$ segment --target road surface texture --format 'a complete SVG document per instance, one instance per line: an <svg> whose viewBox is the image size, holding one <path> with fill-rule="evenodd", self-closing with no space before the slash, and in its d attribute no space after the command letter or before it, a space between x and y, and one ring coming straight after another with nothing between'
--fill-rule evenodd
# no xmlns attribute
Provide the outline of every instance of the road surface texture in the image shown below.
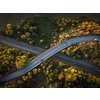
<svg viewBox="0 0 100 100"><path fill-rule="evenodd" d="M63 41L63 42L56 45L47 50L31 61L30 62L30 63L23 68L12 73L7 75L0 78L0 82L8 81L9 80L17 77L22 75L31 70L47 59L54 55L54 54L67 47L73 44L76 44L82 42L86 41L84 42L91 41L100 41L100 36L85 36L81 37L78 37ZM87 63L83 61L79 64L82 64L89 66L91 65L91 67L87 69L91 70L91 73L94 69L97 74L100 74L100 68L97 66L95 66L87 62ZM76 66L78 66L79 65L78 61L80 60L76 59L75 64L76 62ZM25 49L25 47L19 46L18 45L15 47L21 48L21 47ZM0 42L4 42L4 40L0 40ZM62 55L59 54L58 56L60 57ZM12 43L11 45L15 45L14 46L16 45ZM28 49L27 47L26 49ZM72 60L71 58L70 60ZM73 60L75 60L74 58ZM44 61L41 61L42 60Z"/></svg>

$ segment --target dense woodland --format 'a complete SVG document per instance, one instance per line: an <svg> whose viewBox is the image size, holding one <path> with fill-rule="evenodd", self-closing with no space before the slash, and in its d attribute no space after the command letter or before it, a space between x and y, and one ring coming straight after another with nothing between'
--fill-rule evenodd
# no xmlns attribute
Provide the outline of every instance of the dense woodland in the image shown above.
<svg viewBox="0 0 100 100"><path fill-rule="evenodd" d="M6 36L14 38L17 40L26 42L30 44L31 45L39 46L44 48L47 49L57 44L57 43L61 43L63 40L81 36L90 35L96 35L100 36L100 25L97 20L93 21L84 21L74 20L63 18L57 19L59 18L39 17L35 17L35 18L23 20L20 22L23 24L15 26L10 24L10 23L7 24L7 28L4 33L0 33ZM64 87L68 88L73 87L75 88L80 87L100 87L100 75L97 75L86 71L81 69L75 68L74 66L70 66L61 62L56 62L50 59L48 59L34 69L27 73L19 77L3 83L0 83L0 87L24 87L31 87L35 88L36 87L41 88L45 87L52 88L57 88ZM23 51L0 44L0 77L1 77L7 74L14 72L15 70L23 68L29 62L36 57L36 56L28 52ZM60 51L60 53L70 56L74 59L76 58L84 60L100 66L100 41L98 42L84 42L77 44L71 46Z"/></svg>

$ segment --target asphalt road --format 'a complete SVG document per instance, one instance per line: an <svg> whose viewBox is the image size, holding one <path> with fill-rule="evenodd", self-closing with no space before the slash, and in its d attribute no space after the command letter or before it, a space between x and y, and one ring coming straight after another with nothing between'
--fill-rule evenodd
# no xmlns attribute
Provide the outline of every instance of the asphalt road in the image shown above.
<svg viewBox="0 0 100 100"><path fill-rule="evenodd" d="M48 58L54 60L58 62L62 62L68 65L74 66L75 67L80 68L87 71L98 74L100 74L99 66L96 65L83 60L78 59L74 59L71 57L64 55L60 53L56 53L56 55L55 53L52 57ZM5 36L1 35L0 34L0 39L2 44L12 47L18 48L22 50L24 50L28 52L30 52L36 55L42 54L42 53L46 51L47 50L40 47L38 47L31 45L30 45L24 42L20 41L18 41L10 37Z"/></svg>
<svg viewBox="0 0 100 100"><path fill-rule="evenodd" d="M81 42L92 41L100 41L100 36L84 36L82 37L78 37L74 38L64 41L63 42L56 45L47 50L31 61L30 62L30 63L23 68L12 73L7 75L0 78L0 82L8 81L9 80L17 77L22 75L31 70L37 66L41 63L43 62L39 62L43 59L43 61L44 61L56 53L65 48L73 44L76 44ZM4 40L0 40L1 42ZM18 48L20 48L19 46ZM100 70L99 68L98 70Z"/></svg>

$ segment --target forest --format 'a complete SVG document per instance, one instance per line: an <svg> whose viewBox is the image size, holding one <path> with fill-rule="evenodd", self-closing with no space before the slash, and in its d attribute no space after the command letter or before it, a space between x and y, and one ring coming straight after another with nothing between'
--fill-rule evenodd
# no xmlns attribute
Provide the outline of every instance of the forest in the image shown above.
<svg viewBox="0 0 100 100"><path fill-rule="evenodd" d="M59 43L60 43L66 39L70 39L75 37L90 36L97 35L95 36L100 36L100 23L96 20L76 20L64 18L54 18L39 16L41 17L28 18L25 20L21 20L21 24L19 25L13 25L9 23L8 22L7 27L5 31L0 33L1 34L8 37L11 37L19 41L22 41L34 46L42 47L43 48L48 49ZM53 60L49 59L40 64L40 65L33 69L29 72L21 76L11 80L1 83L0 82L0 87L5 88L96 88L100 87L100 75L95 74L82 69L76 68L76 67L65 64L62 62L57 62ZM0 44L0 77L4 76L24 67L33 59L36 58L36 55L30 53L23 50L20 50L16 48L11 48L11 47ZM75 58L79 59L84 60L93 64L96 64L99 68L100 66L100 41L98 42L83 42L73 45L70 46L60 51L60 53L65 55L67 56L71 56L74 60Z"/></svg>

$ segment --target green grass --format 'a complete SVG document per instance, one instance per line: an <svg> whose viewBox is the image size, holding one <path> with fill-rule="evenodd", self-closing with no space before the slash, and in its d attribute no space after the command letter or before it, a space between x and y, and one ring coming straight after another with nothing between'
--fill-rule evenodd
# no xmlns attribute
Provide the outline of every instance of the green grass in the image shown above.
<svg viewBox="0 0 100 100"><path fill-rule="evenodd" d="M43 17L35 17L37 18L32 19L36 21L36 27L38 28L38 32L36 33L38 33L38 37L34 39L35 41L35 45L40 46L41 48L41 44L39 42L40 39L44 39L44 43L42 43L42 47L49 46L50 45L52 41L52 37L51 34L54 30L56 27L51 21L51 18ZM41 34L45 33L44 34L44 35Z"/></svg>
<svg viewBox="0 0 100 100"><path fill-rule="evenodd" d="M47 13L44 15L52 18L64 18L77 20L82 21L87 21L85 20L89 21L92 20L93 21L97 19L97 21L99 21L100 23L100 13Z"/></svg>

